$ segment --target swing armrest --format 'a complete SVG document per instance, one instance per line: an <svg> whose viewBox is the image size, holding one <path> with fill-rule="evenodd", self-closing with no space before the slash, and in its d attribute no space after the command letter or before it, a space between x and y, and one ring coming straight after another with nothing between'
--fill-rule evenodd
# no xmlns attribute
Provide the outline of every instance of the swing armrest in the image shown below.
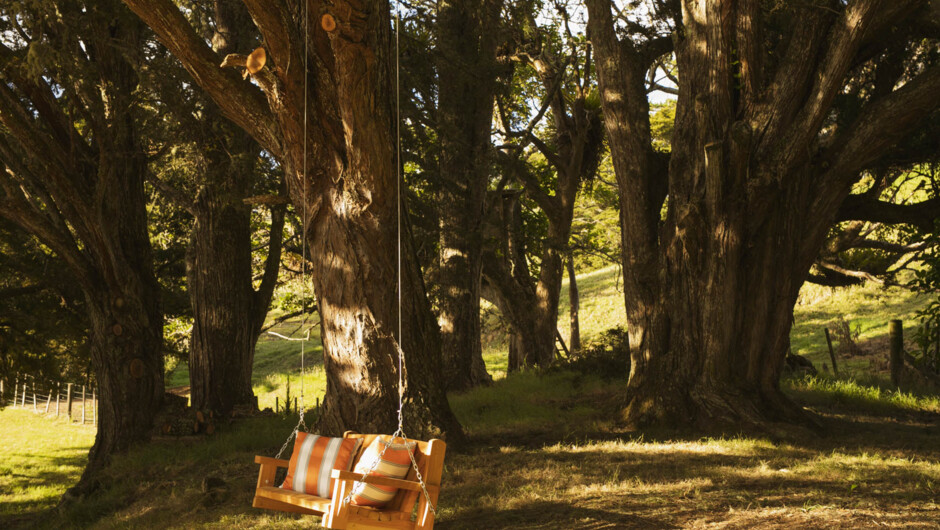
<svg viewBox="0 0 940 530"><path fill-rule="evenodd" d="M349 471L333 470L331 476L334 479L345 481L354 481L414 491L421 491L421 486L420 482L396 479L374 475L366 475ZM439 490L439 486L426 484L428 491Z"/></svg>
<svg viewBox="0 0 940 530"><path fill-rule="evenodd" d="M273 466L276 468L285 468L289 467L289 461L287 460L279 459L257 455L255 457L255 463L264 466Z"/></svg>

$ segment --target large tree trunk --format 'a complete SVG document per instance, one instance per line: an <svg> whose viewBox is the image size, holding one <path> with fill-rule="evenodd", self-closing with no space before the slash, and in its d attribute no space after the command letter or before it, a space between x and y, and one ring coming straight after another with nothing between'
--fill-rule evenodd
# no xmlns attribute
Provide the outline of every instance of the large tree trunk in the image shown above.
<svg viewBox="0 0 940 530"><path fill-rule="evenodd" d="M255 403L251 382L251 374L254 346L260 331L252 282L250 207L236 203L210 183L201 190L193 207L195 218L187 260L187 286L193 313L193 326L190 346L189 365L191 392L191 404L194 409L224 414L237 405ZM237 200L240 194L234 194L231 199Z"/></svg>
<svg viewBox="0 0 940 530"><path fill-rule="evenodd" d="M937 102L928 95L940 84L940 70L935 68L891 94L866 105L853 124L830 124L825 135L819 134L854 63L866 39L906 14L913 3L858 0L831 12L792 7L790 31L773 60L765 63L761 13L757 2L686 2L673 14L681 28L674 41L680 77L675 126L669 167L659 164L650 144L649 111L643 78L656 57L669 50L617 39L608 2L588 0L589 26L596 52L605 119L620 195L625 300L632 361L625 417L632 423L768 428L775 422L810 422L808 417L779 391L778 378L786 354L793 306L799 289L859 171L871 163ZM664 220L660 215L668 192L668 209ZM886 83L889 92L898 79Z"/></svg>
<svg viewBox="0 0 940 530"><path fill-rule="evenodd" d="M480 308L483 214L487 185L491 174L492 158L490 139L496 74L496 28L502 0L442 0L439 5L437 27L439 87L438 117L440 140L440 272L441 296L438 320L441 328L445 380L447 390L463 390L492 381L482 360Z"/></svg>
<svg viewBox="0 0 940 530"><path fill-rule="evenodd" d="M92 365L100 391L98 430L79 489L94 484L89 480L105 465L112 453L127 449L132 443L149 439L153 417L161 405L164 393L163 320L159 286L154 275L151 249L146 216L146 197L143 184L146 173L145 156L140 150L132 116L127 114L111 123L112 137L97 139L102 143L96 195L93 210L94 219L84 220L89 234L88 255L94 268L87 271L82 282L89 315ZM128 96L135 85L136 75L129 65L120 60L110 71L111 79L124 85Z"/></svg>
<svg viewBox="0 0 940 530"><path fill-rule="evenodd" d="M262 280L257 292L253 285L251 208L242 200L249 195L259 170L257 161L260 149L250 136L225 120L214 105L208 103L204 112L207 130L224 133L219 137L198 139L205 152L207 172L202 176L201 187L191 210L195 218L187 260L187 282L193 313L193 324L189 361L191 392L191 404L194 409L226 415L237 405L257 406L251 382L255 346L265 319L277 277L284 219L283 207L272 210L268 255ZM222 56L248 46L251 41L251 20L243 5L231 2L216 2L217 23L212 47Z"/></svg>
<svg viewBox="0 0 940 530"><path fill-rule="evenodd" d="M112 454L148 437L154 415L163 399L162 314L157 281L154 277L143 184L146 171L146 157L138 136L138 79L134 62L142 46L142 28L118 6L102 2L79 13L75 5L58 5L53 9L41 2L13 15L4 10L2 16L22 17L26 23L50 27L47 37L60 49L69 49L79 38L87 54L56 55L54 62L43 63L43 76L25 75L15 64L27 54L26 48L6 49L3 54L5 81L0 99L0 160L2 164L0 214L36 236L69 266L84 294L90 322L92 365L100 391L98 432L79 489L94 485L94 478ZM81 129L76 128L76 115L82 115Z"/></svg>
<svg viewBox="0 0 940 530"><path fill-rule="evenodd" d="M505 192L492 207L495 237L491 238L499 243L502 248L497 252L493 248L485 254L484 271L486 298L498 308L511 327L508 370L512 372L527 367L546 367L554 360L558 310L562 273L562 265L554 229L550 228L543 255L538 280L533 279L529 271L526 257L519 196L517 192Z"/></svg>
<svg viewBox="0 0 940 530"><path fill-rule="evenodd" d="M255 346L265 319L276 279L284 220L283 207L272 211L267 266L258 291L253 288L251 209L240 200L245 194L223 189L219 182L206 182L193 207L195 219L187 261L188 290L193 311L193 326L189 360L191 391L191 404L194 409L225 415L238 405L257 405L251 382ZM229 166L224 165L212 172L225 171Z"/></svg>

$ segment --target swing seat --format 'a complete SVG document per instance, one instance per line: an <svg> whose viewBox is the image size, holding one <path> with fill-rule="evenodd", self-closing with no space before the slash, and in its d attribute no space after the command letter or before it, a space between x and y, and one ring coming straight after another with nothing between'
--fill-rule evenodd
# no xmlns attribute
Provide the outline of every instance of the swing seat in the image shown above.
<svg viewBox="0 0 940 530"><path fill-rule="evenodd" d="M255 461L260 467L253 507L288 512L322 516L322 527L334 529L374 529L429 530L433 528L435 515L423 493L421 484L413 467L404 480L400 480L377 476L367 476L349 471L333 470L331 477L335 480L331 499L280 488L274 484L277 468L288 468L289 461L256 455ZM432 504L436 506L439 494L446 445L444 441L437 439L426 441L406 439L416 444L415 459ZM382 509L343 503L357 481L399 488L395 497ZM352 468L358 462L366 448L378 437L388 440L389 436L370 434L360 434L349 431L344 434L344 438L362 438L362 444L353 459ZM415 504L417 502L417 520L411 520Z"/></svg>

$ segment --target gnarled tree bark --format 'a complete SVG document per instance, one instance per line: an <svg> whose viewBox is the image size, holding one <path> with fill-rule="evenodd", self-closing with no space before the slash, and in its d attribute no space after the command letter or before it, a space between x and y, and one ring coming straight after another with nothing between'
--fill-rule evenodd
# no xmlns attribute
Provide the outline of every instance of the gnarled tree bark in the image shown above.
<svg viewBox="0 0 940 530"><path fill-rule="evenodd" d="M259 173L260 148L248 134L227 121L213 104L209 103L203 113L203 130L224 133L217 137L196 139L203 147L206 171L202 176L197 197L189 207L195 218L187 260L187 285L193 312L193 325L189 359L191 406L195 409L225 415L238 405L257 406L251 380L255 347L269 307L278 275L284 224L284 206L272 208L268 252L260 285L255 289L253 283L251 207L245 204ZM251 47L253 26L247 10L239 3L216 1L216 30L211 40L221 62L223 56Z"/></svg>
<svg viewBox="0 0 940 530"><path fill-rule="evenodd" d="M767 40L760 1L681 1L681 8L670 12L679 30L674 37L679 80L675 130L668 169L653 163L644 75L654 57L652 42L616 37L609 2L588 0L590 36L596 51L601 94L612 157L620 191L625 300L632 361L625 417L632 423L698 424L767 427L774 422L806 422L807 416L779 391L778 380L787 349L792 310L800 287L858 173L878 159L939 103L934 95L940 86L940 68L933 65L893 92L869 99L850 123L825 123L850 73L886 44L878 38L887 27L906 27L920 2L865 0L827 3L826 9L788 5L783 40ZM667 192L669 199L665 217L661 214Z"/></svg>

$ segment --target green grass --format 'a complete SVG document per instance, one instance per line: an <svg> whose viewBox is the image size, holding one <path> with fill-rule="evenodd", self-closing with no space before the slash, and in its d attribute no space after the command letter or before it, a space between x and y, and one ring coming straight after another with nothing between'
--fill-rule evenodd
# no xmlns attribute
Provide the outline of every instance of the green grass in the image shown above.
<svg viewBox="0 0 940 530"><path fill-rule="evenodd" d="M784 386L788 393L806 405L833 407L858 412L902 413L907 412L924 412L940 414L940 396L933 394L919 394L890 388L887 381L881 381L876 378L869 378L868 382L863 382L819 376L785 381Z"/></svg>
<svg viewBox="0 0 940 530"><path fill-rule="evenodd" d="M857 412L852 417L820 410L830 428L826 436L777 439L754 437L702 438L675 433L659 434L623 431L610 421L621 385L562 371L545 374L524 373L452 398L453 409L474 440L464 451L449 450L439 511L439 528L612 528L728 525L734 527L813 527L930 526L940 515L940 449L937 445L937 400L811 379L792 391L830 405L846 399ZM314 524L315 519L252 509L250 503L257 472L253 454L274 455L291 429L294 418L262 417L223 427L214 437L160 441L115 458L98 494L59 513L44 513L41 526L112 528L300 528ZM77 477L89 438L79 447L69 446L68 476L53 476L33 466L13 502L34 498L36 510L54 505L56 496ZM4 429L4 447L30 443L32 437L52 438L70 428L24 412L2 411L0 419L16 418L22 422L10 438ZM209 475L224 479L226 486L215 492L202 492L202 480ZM29 454L10 468L38 460ZM929 415L923 419L905 416L910 413ZM60 450L45 446L39 454Z"/></svg>
<svg viewBox="0 0 940 530"><path fill-rule="evenodd" d="M49 419L27 410L7 408L0 410L0 528L15 524L21 518L30 516L53 507L65 490L78 480L87 460L87 452L94 440L95 428L90 425L67 424L67 420Z"/></svg>
<svg viewBox="0 0 940 530"><path fill-rule="evenodd" d="M599 378L568 372L555 372L543 375L532 372L523 372L512 377L498 380L488 387L478 388L462 394L451 396L450 401L452 407L468 434L504 434L522 431L537 431L549 429L561 421L572 427L595 415L597 411L594 399L605 392L605 386Z"/></svg>
<svg viewBox="0 0 940 530"><path fill-rule="evenodd" d="M908 327L913 326L916 312L926 304L927 297L899 287L884 287L873 284L843 288L832 288L808 284L802 288L794 313L794 326L791 332L791 345L794 352L806 356L819 368L824 363L831 364L823 329L841 317L848 321L852 329L859 331L859 343L870 345L872 350L880 351L885 344L878 344L887 338L890 319L902 319ZM838 368L850 374L862 375L872 368L870 358L843 359Z"/></svg>
<svg viewBox="0 0 940 530"><path fill-rule="evenodd" d="M931 526L940 518L940 449L937 444L940 397L892 391L879 375L853 379L824 377L784 381L785 391L818 412L830 429L825 436L783 440L754 437L715 438L622 431L615 422L622 384L564 371L506 375L506 343L493 314L488 314L485 359L496 383L451 397L451 406L473 441L468 449L448 453L439 528L611 528L726 525L734 527L812 527ZM98 495L60 513L46 512L81 472L92 437L90 428L70 427L23 411L0 410L0 527L50 520L48 526L111 528L303 528L313 523L312 519L249 508L257 470L252 455L277 453L297 418L260 417L220 428L214 437L156 442L116 458ZM865 345L884 338L890 318L910 319L923 300L904 291L873 286L833 290L809 286L803 289L793 332L793 348L818 364L828 359L821 328L841 316L861 327L860 339ZM289 376L291 396L299 394L300 344L266 336L258 343L253 381L261 407L272 407L276 395L284 402ZM583 340L588 340L623 322L623 297L616 285L617 269L607 268L579 277ZM308 402L323 394L325 384L318 330L315 326L307 350L307 375L304 385ZM202 480L209 475L225 479L225 488L212 494L201 491ZM172 372L167 386L186 386L189 377L184 363ZM567 336L567 285L562 294L560 329ZM277 331L299 335L295 323L284 323Z"/></svg>

